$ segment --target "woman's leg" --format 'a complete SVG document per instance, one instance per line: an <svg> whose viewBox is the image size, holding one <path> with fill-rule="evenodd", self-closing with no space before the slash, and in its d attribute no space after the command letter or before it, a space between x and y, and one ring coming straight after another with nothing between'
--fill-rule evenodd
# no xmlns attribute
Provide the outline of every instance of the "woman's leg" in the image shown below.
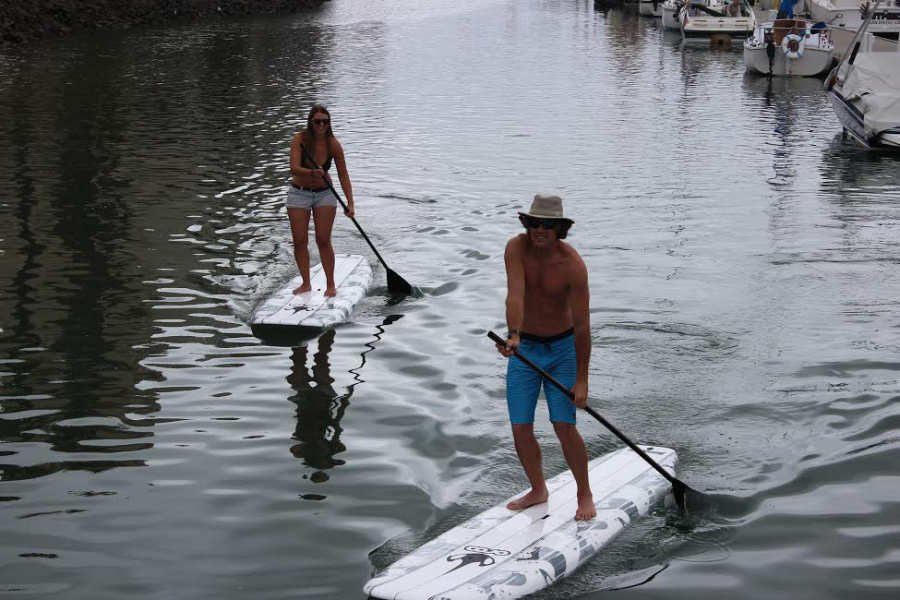
<svg viewBox="0 0 900 600"><path fill-rule="evenodd" d="M307 292L311 290L310 276L310 260L308 248L308 231L310 216L310 210L306 209L289 207L287 210L290 223L294 250L294 255L302 280L302 284L294 290L294 294L299 294Z"/></svg>
<svg viewBox="0 0 900 600"><path fill-rule="evenodd" d="M331 241L332 229L336 214L336 206L318 206L313 208L313 214L315 222L315 236L321 262L326 278L326 287L325 296L335 296L337 292L334 279L335 253Z"/></svg>

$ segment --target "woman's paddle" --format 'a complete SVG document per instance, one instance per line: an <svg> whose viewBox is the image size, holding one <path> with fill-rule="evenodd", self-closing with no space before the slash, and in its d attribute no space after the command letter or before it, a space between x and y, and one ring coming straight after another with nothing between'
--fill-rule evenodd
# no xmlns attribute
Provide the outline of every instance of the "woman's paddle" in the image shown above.
<svg viewBox="0 0 900 600"><path fill-rule="evenodd" d="M388 290L392 293L411 295L413 291L412 287L407 281L394 271L389 268L364 231L353 216L348 215L358 230L386 270ZM330 190L343 208L345 212L348 210L346 205L329 180L324 178ZM301 149L304 155L316 169L321 169L303 145L300 145Z"/></svg>
<svg viewBox="0 0 900 600"><path fill-rule="evenodd" d="M705 499L705 494L694 490L670 474L651 458L638 446L629 439L603 417L589 406L585 406L584 410L592 416L623 441L642 458L672 484L674 497L678 505L684 512L688 512L688 507L694 508L709 504ZM513 351L515 356L568 396L570 399L574 399L574 395L571 391L542 369L517 351ZM505 346L506 342L491 330L486 335L498 345Z"/></svg>

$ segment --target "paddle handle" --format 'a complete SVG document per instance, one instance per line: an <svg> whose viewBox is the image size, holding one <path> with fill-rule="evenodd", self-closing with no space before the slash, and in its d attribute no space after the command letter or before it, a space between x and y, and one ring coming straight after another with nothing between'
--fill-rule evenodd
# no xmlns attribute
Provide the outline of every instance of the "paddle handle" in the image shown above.
<svg viewBox="0 0 900 600"><path fill-rule="evenodd" d="M639 455L655 469L666 479L676 487L682 486L681 482L677 480L673 477L655 461L647 455L644 451L598 413L588 405L583 409L596 419ZM575 395L567 388L537 365L525 357L515 350L514 355L573 400ZM506 341L492 331L488 331L487 335L490 339L499 345L505 345Z"/></svg>

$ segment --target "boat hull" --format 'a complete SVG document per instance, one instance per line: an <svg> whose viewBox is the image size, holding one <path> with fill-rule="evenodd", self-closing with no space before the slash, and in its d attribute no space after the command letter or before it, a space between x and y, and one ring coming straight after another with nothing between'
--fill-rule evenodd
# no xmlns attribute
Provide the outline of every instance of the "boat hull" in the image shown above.
<svg viewBox="0 0 900 600"><path fill-rule="evenodd" d="M833 62L833 51L806 47L803 56L793 59L789 58L780 48L776 47L771 66L771 76L794 76L807 77L819 75L829 69ZM768 54L764 45L752 48L748 48L745 44L743 55L745 65L748 71L763 75L770 75L770 68Z"/></svg>
<svg viewBox="0 0 900 600"><path fill-rule="evenodd" d="M742 40L752 35L755 24L753 19L748 17L721 18L715 17L695 17L687 18L683 17L681 26L682 36L686 42L699 41L708 41L717 37L727 37L733 40Z"/></svg>
<svg viewBox="0 0 900 600"><path fill-rule="evenodd" d="M829 93L833 109L845 132L866 148L873 149L900 150L900 126L887 130L879 132L874 131L870 128L866 127L863 113L836 90L832 89Z"/></svg>

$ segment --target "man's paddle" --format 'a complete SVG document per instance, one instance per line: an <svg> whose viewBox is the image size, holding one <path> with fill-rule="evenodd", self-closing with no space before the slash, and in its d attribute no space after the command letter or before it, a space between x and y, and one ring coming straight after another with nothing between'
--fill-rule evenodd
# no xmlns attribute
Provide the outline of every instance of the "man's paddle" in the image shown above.
<svg viewBox="0 0 900 600"><path fill-rule="evenodd" d="M389 268L364 231L353 216L348 215L362 236L386 270L388 290L392 293L411 295L413 291L412 287L407 281L394 271ZM328 179L324 178L330 190L343 208L346 213L347 206ZM301 144L301 149L304 155L316 169L321 169L304 146Z"/></svg>
<svg viewBox="0 0 900 600"><path fill-rule="evenodd" d="M705 495L700 492L694 490L670 474L651 458L641 449L598 413L589 406L585 406L584 410L596 419L626 444L672 484L674 497L678 505L684 512L688 512L688 507L697 507L710 504L705 500ZM573 393L545 371L515 350L514 355L552 384L566 394L570 399L574 399ZM506 341L490 330L486 335L497 344L505 346Z"/></svg>

